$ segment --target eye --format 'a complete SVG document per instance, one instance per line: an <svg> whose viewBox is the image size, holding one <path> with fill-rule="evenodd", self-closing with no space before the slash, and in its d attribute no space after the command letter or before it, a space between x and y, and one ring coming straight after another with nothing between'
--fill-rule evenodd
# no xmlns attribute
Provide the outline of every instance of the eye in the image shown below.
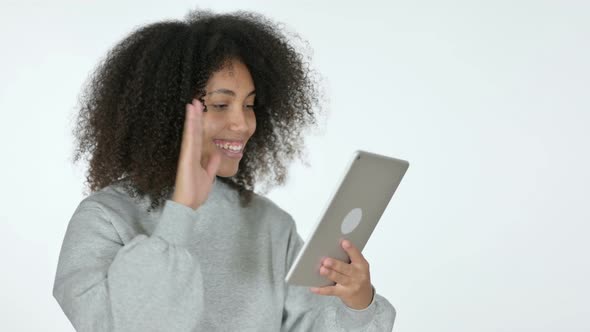
<svg viewBox="0 0 590 332"><path fill-rule="evenodd" d="M257 109L259 105L258 104L257 100L254 98L252 102L252 104L248 104L247 103L246 108L253 110Z"/></svg>
<svg viewBox="0 0 590 332"><path fill-rule="evenodd" d="M213 106L212 104L213 108L218 109L223 109L227 108L227 104L213 104Z"/></svg>

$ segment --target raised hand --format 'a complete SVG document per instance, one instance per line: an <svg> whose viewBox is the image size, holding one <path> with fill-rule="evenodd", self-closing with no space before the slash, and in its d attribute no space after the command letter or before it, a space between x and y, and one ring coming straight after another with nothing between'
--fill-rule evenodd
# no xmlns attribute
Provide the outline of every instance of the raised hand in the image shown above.
<svg viewBox="0 0 590 332"><path fill-rule="evenodd" d="M186 112L180 153L175 182L175 188L172 200L190 207L196 209L204 203L207 199L221 162L221 156L217 153L213 153L209 160L201 160L202 156L202 117L204 106L200 100L193 99L191 104L186 104Z"/></svg>

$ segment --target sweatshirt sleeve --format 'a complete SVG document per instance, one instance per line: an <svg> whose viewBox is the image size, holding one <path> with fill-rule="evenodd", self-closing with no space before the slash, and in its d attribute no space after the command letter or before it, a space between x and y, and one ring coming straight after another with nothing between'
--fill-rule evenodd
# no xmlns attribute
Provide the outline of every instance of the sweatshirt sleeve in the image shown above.
<svg viewBox="0 0 590 332"><path fill-rule="evenodd" d="M356 310L348 307L337 296L328 296L312 293L308 287L290 285L286 283L286 295L283 313L283 320L282 331L360 331L373 332L392 331L396 312L394 308L387 299L377 293L373 286L373 300L367 308L360 310ZM289 269L293 263L298 253L303 248L303 240L297 232L294 221L289 238L286 261Z"/></svg>
<svg viewBox="0 0 590 332"><path fill-rule="evenodd" d="M53 290L53 295L74 327L78 331L189 331L201 318L203 303L202 277L198 259L185 248L191 241L193 225L201 219L199 211L167 199L157 225L152 235L138 235L125 245L102 209L94 203L82 202L75 211L68 225L59 257Z"/></svg>

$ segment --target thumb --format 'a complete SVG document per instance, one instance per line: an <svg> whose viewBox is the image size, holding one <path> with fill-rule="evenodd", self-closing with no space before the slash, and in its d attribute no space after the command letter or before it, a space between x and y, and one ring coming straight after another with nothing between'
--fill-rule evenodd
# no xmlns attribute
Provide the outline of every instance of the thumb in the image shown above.
<svg viewBox="0 0 590 332"><path fill-rule="evenodd" d="M218 152L214 152L210 158L207 167L207 172L210 178L214 179L220 166L221 160L221 156Z"/></svg>

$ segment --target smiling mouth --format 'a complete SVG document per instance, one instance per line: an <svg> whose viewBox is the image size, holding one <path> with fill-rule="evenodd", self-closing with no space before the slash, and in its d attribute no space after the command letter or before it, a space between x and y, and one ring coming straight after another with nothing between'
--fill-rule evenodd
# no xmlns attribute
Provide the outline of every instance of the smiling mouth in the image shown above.
<svg viewBox="0 0 590 332"><path fill-rule="evenodd" d="M224 155L233 158L241 158L243 155L243 151L245 144L241 141L230 141L218 140L214 140L214 143L218 149L222 151Z"/></svg>

